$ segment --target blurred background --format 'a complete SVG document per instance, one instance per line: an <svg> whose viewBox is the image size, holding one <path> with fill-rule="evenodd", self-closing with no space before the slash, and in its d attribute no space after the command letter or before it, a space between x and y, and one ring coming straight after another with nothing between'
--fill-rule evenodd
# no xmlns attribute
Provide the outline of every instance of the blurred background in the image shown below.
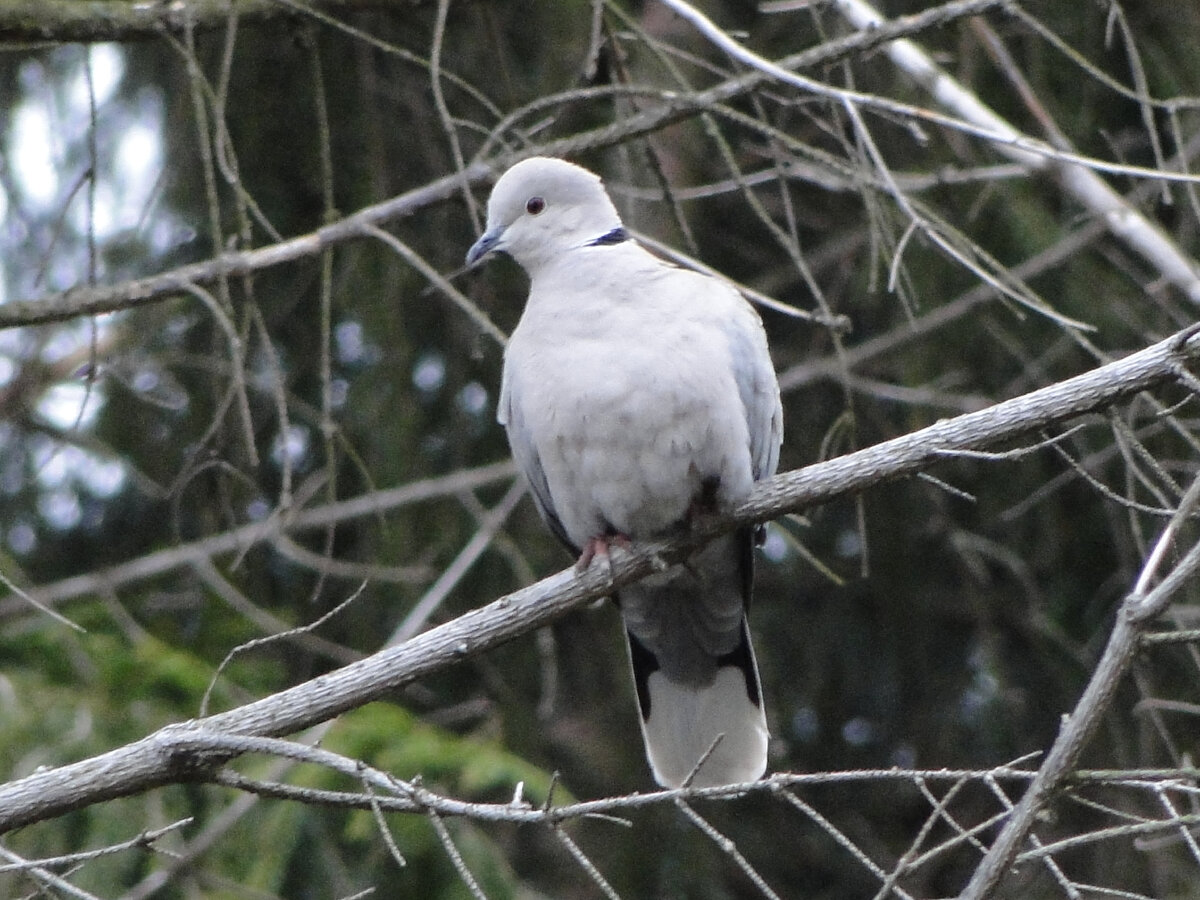
<svg viewBox="0 0 1200 900"><path fill-rule="evenodd" d="M189 2L135 14L128 4L47 5L37 21L0 21L0 303L12 310L0 335L0 779L88 757L207 711L227 709L315 676L560 570L570 562L517 492L495 409L504 334L520 315L525 277L510 260L456 275L480 227L486 182L415 200L379 234L302 248L280 264L202 280L93 316L70 306L91 290L286 241L467 167L575 136L569 157L601 173L629 226L777 301L761 310L786 396L782 470L805 466L1055 382L1152 344L1196 320L1196 305L1047 175L1026 170L976 135L876 104L858 110L771 77L727 95L707 90L751 73L658 2L289 2L233 4L233 14ZM1046 749L1087 681L1121 600L1197 468L1195 400L1169 387L1028 440L1058 439L1034 452L949 460L930 472L773 523L761 555L753 626L773 734L772 771L959 769L971 774L943 781L863 775L800 788L806 810L763 796L699 807L779 896L825 898L955 895L980 857L978 845L955 836L1005 809L989 771ZM322 745L464 800L505 801L520 781L531 800L563 802L650 790L616 612L605 604L339 718ZM3 846L27 859L97 848L191 816L156 847L89 860L69 877L88 897L292 897L471 897L436 831L423 816L386 817L407 867L396 865L372 815L183 784L92 807L7 835ZM1190 5L1030 2L972 20L951 3L912 39L968 91L1026 133L1106 163L1187 172L1200 148L1200 13ZM618 896L714 899L765 896L731 857L668 802L568 828ZM771 61L813 50L797 74L899 104L933 108L933 100L877 47L825 52L854 31L832 3L710 1L701 6L725 32ZM1196 645L1183 641L1146 650L1084 759L1095 770L1190 770L1197 736ZM1200 856L1187 825L1195 793L1167 798L1176 828L1081 842L1058 857L1066 882L1044 865L1023 865L1002 896L1071 896L1064 884L1102 886L1109 896L1197 897ZM549 830L461 819L446 824L487 897L603 897L604 892ZM1080 782L1043 823L1045 841L1165 816L1161 790ZM1196 253L1200 208L1193 185L1150 181L1121 168L1101 175L1185 254ZM331 772L248 758L239 770L308 787L356 788ZM59 299L67 310L52 323L22 326L23 302ZM939 847L884 894L877 870ZM0 870L0 895L35 895L30 875ZM1170 627L1195 627L1194 589L1170 611ZM880 3L887 17L932 11L937 4ZM451 278L456 300L430 274Z"/></svg>

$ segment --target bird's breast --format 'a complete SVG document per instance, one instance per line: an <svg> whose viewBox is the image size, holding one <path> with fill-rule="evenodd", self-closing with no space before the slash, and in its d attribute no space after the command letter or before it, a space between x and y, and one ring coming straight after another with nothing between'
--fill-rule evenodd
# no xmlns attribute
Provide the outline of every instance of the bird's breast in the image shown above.
<svg viewBox="0 0 1200 900"><path fill-rule="evenodd" d="M746 419L727 358L729 352L698 329L679 328L665 335L633 330L617 335L600 323L594 332L533 342L520 353L521 369L507 373L513 382L513 401L518 403L538 453L556 509L571 539L578 544L609 528L636 539L661 533L684 519L706 480L718 479L721 500L737 502L749 491L751 482Z"/></svg>

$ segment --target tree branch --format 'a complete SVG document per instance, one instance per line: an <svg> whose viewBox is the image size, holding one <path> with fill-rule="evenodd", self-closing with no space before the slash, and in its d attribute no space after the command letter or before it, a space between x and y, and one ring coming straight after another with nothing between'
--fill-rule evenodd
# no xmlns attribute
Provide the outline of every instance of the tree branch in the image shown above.
<svg viewBox="0 0 1200 900"><path fill-rule="evenodd" d="M224 27L235 14L239 20L286 16L297 17L297 13L275 0L177 0L173 2L133 2L126 0L8 0L0 6L0 41L9 42L29 41L85 42L127 41L154 38L166 33L180 32L189 25L200 30ZM416 0L316 0L309 5L326 11L389 7L412 8Z"/></svg>
<svg viewBox="0 0 1200 900"><path fill-rule="evenodd" d="M21 595L13 594L0 600L0 620L28 612L31 602L49 607L77 597L100 594L163 574L184 566L232 552L244 553L257 544L300 531L325 527L372 515L380 515L408 505L472 490L517 476L515 465L509 460L438 477L425 479L335 502L294 511L284 510L262 522L254 522L209 537L159 550L113 566L30 588Z"/></svg>
<svg viewBox="0 0 1200 900"><path fill-rule="evenodd" d="M1196 478L1147 560L1137 583L1121 604L1114 627L1101 658L1074 710L1064 718L1062 729L1030 785L1008 818L1004 827L973 874L960 900L984 900L991 895L1012 863L1021 845L1030 835L1036 818L1053 793L1068 776L1109 707L1120 682L1128 671L1141 644L1141 637L1155 617L1163 613L1178 590L1200 570L1200 543L1194 544L1177 564L1152 590L1150 586L1165 555L1173 551L1180 526L1193 514L1200 499L1200 478Z"/></svg>
<svg viewBox="0 0 1200 900"><path fill-rule="evenodd" d="M170 726L134 743L85 761L39 772L0 787L0 833L102 801L172 783L206 778L228 758L183 752L178 739L190 729L253 736L277 736L296 732L376 699L426 675L543 626L576 609L661 568L662 562L682 559L690 549L735 526L763 521L917 472L957 452L993 445L1112 404L1134 393L1179 379L1182 367L1200 358L1200 326L1194 326L1135 354L1076 377L838 458L781 475L758 486L749 501L723 520L669 542L643 546L614 560L611 572L599 564L578 575L570 568L366 659L252 703L187 724Z"/></svg>
<svg viewBox="0 0 1200 900"><path fill-rule="evenodd" d="M939 103L967 121L1012 138L1013 143L995 142L998 151L1021 163L1037 168L1049 168L1065 192L1106 225L1112 234L1140 255L1193 302L1200 304L1200 273L1195 262L1156 225L1089 168L1067 160L1032 157L1018 146L1020 139L1029 139L936 64L927 53L910 40L896 40L883 49L894 63L928 91ZM886 25L887 21L867 0L837 0L836 7L849 22L859 29L872 30ZM1055 145L1061 149L1071 149L1065 137L1055 132Z"/></svg>
<svg viewBox="0 0 1200 900"><path fill-rule="evenodd" d="M371 227L412 213L431 204L452 197L465 182L471 184L481 182L491 171L486 164L475 164L462 173L451 174L383 202L362 209L353 215L304 235L256 249L229 253L144 278L108 286L75 288L39 299L19 301L0 306L0 329L64 321L81 316L107 313L175 295L194 285L208 283L224 277L241 275L319 254L322 250L345 241L371 236Z"/></svg>
<svg viewBox="0 0 1200 900"><path fill-rule="evenodd" d="M535 154L565 156L612 146L658 130L750 92L771 80L771 73L750 70L704 90L677 94L669 101L598 128L553 140L515 155L500 155L468 164L462 171L451 173L391 199L364 208L345 218L301 236L259 248L229 253L144 278L101 287L82 286L49 296L0 304L0 329L50 323L117 311L173 296L192 286L209 283L221 277L241 275L317 255L320 251L344 242L373 236L372 228L412 214L429 205L452 198L466 186L479 185L523 156ZM896 19L879 28L835 39L779 61L779 69L807 69L864 52L883 43L1008 5L1011 0L962 0L916 15Z"/></svg>

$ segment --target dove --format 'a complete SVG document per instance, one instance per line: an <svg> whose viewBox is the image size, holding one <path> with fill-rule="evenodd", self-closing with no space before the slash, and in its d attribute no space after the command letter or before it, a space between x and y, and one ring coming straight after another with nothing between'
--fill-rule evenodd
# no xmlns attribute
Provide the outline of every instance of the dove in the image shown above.
<svg viewBox="0 0 1200 900"><path fill-rule="evenodd" d="M494 252L506 253L525 270L530 282L526 305L505 349L498 415L542 519L584 568L616 548L683 534L703 516L728 512L748 497L755 482L775 474L783 431L780 395L762 321L736 288L717 278L672 265L651 254L629 236L598 175L562 159L535 157L516 163L498 179L488 200L486 229L466 254L468 267ZM614 598L622 616L647 757L655 780L664 787L725 785L755 780L767 769L768 732L758 672L747 623L757 530L746 526L712 541L678 564L621 589Z"/></svg>

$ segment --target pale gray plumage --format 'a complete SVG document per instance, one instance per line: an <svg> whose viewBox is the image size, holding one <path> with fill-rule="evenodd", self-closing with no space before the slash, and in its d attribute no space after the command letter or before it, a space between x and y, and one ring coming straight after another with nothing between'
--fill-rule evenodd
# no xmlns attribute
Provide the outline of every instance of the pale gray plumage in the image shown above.
<svg viewBox="0 0 1200 900"><path fill-rule="evenodd" d="M775 473L783 424L778 388L760 319L738 292L722 281L662 262L629 239L597 175L559 159L531 158L514 165L496 184L489 202L486 232L468 252L468 264L495 250L509 253L530 275L529 299L506 350L498 417L506 427L515 459L529 482L538 509L557 537L578 554L621 536L640 542L676 533L703 509L728 510L746 498L754 482ZM648 757L657 780L668 787L680 785L717 741L692 781L697 786L757 779L766 767L767 730L746 619L752 579L753 532L745 529L714 541L680 565L622 590L618 600L626 626Z"/></svg>

